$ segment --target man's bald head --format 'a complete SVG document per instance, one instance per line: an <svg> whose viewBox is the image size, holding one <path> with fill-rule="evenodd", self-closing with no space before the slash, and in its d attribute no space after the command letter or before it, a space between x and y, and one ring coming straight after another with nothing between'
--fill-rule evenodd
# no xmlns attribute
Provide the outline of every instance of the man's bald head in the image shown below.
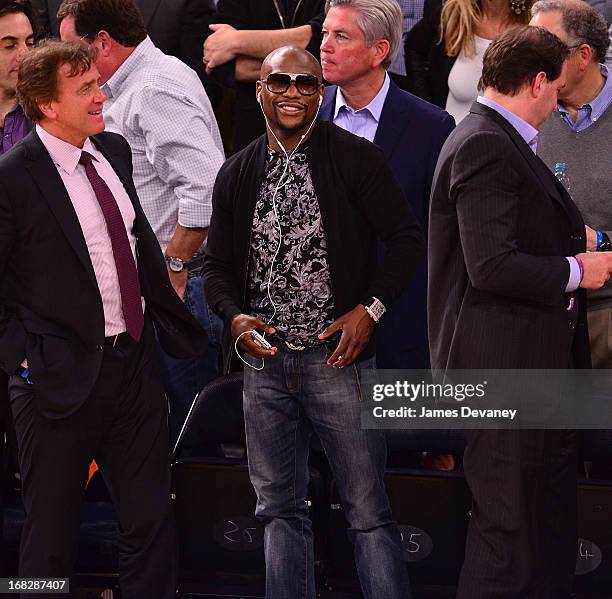
<svg viewBox="0 0 612 599"><path fill-rule="evenodd" d="M269 74L273 72L285 72L307 74L312 74L322 81L322 73L320 64L314 56L304 49L294 46L284 46L273 51L265 58L262 64L260 75L260 79L266 79Z"/></svg>
<svg viewBox="0 0 612 599"><path fill-rule="evenodd" d="M269 133L269 143L273 148L281 139L283 146L290 149L295 147L310 135L323 99L322 70L320 65L313 55L303 49L292 46L284 46L270 53L263 61L260 73L260 80L256 82L256 93L266 120Z"/></svg>

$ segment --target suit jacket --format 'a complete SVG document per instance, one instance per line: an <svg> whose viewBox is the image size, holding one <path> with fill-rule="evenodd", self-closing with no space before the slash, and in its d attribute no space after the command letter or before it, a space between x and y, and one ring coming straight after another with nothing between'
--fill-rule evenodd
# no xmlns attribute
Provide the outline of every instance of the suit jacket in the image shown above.
<svg viewBox="0 0 612 599"><path fill-rule="evenodd" d="M381 148L388 163L401 186L413 212L421 224L423 231L427 231L431 182L441 147L454 127L454 120L449 114L401 89L391 80L374 141ZM426 257L424 257L409 286L389 309L377 331L377 360L379 368L429 368L429 356L426 306L427 278ZM324 120L333 121L337 86L330 86L325 89L325 94L319 117Z"/></svg>
<svg viewBox="0 0 612 599"><path fill-rule="evenodd" d="M448 78L456 59L447 55L444 44L439 38L442 4L442 0L425 0L423 18L406 34L404 46L407 86L408 91L445 109L448 94Z"/></svg>
<svg viewBox="0 0 612 599"><path fill-rule="evenodd" d="M8 374L15 372L22 360L27 358L40 407L51 417L63 417L75 411L86 399L97 378L101 363L105 335L103 305L86 243L71 201L54 164L36 132L32 132L0 160L0 367ZM177 357L188 357L203 351L207 336L184 306L170 285L164 260L156 238L141 208L131 177L131 149L122 137L112 133L103 133L91 139L111 164L126 189L135 209L134 233L137 239L138 268L142 295L145 299L147 314L152 318L161 344L167 352Z"/></svg>
<svg viewBox="0 0 612 599"><path fill-rule="evenodd" d="M590 366L585 293L581 288L575 292L575 306L568 310L570 297L565 291L570 270L566 257L585 251L585 229L580 213L563 187L509 123L496 111L474 102L471 112L449 137L442 150L434 178L430 212L429 260L429 336L433 368L564 369L571 365L578 368Z"/></svg>

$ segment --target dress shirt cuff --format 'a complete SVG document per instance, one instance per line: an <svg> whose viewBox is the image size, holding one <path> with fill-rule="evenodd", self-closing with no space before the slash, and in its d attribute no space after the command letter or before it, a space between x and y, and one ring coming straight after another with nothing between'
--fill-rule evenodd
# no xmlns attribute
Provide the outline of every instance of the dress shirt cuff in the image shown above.
<svg viewBox="0 0 612 599"><path fill-rule="evenodd" d="M572 292L576 290L579 286L581 281L581 270L578 262L575 257L566 257L570 267L570 272L568 282L566 288L566 293Z"/></svg>
<svg viewBox="0 0 612 599"><path fill-rule="evenodd" d="M179 201L178 224L186 228L205 228L209 226L212 214L212 205L208 202L205 203L198 201L182 199Z"/></svg>

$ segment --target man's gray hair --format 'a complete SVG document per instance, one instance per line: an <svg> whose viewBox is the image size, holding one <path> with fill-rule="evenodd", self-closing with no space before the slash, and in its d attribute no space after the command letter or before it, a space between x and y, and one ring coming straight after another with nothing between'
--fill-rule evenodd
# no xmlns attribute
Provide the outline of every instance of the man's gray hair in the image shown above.
<svg viewBox="0 0 612 599"><path fill-rule="evenodd" d="M600 63L605 63L606 53L610 43L607 23L601 14L584 1L568 0L539 0L532 7L531 12L533 17L540 13L555 12L561 13L563 27L569 39L564 40L569 46L584 43L588 44L594 51L594 59Z"/></svg>
<svg viewBox="0 0 612 599"><path fill-rule="evenodd" d="M346 7L355 9L359 14L357 23L364 35L367 45L371 46L379 40L383 39L389 41L390 49L388 55L382 64L384 68L388 68L400 50L403 34L403 15L397 0L327 0L325 8L326 13L332 8Z"/></svg>

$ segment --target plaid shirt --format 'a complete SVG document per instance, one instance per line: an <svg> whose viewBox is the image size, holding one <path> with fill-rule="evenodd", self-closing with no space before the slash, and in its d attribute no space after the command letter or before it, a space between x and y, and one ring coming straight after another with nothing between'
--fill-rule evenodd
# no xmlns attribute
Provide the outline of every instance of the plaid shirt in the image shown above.
<svg viewBox="0 0 612 599"><path fill-rule="evenodd" d="M403 16L403 30L404 38L409 31L422 19L424 8L424 0L398 0ZM406 75L404 56L404 40L402 40L400 51L390 66L389 71L396 74L404 76Z"/></svg>
<svg viewBox="0 0 612 599"><path fill-rule="evenodd" d="M162 53L147 36L102 88L107 97L104 107L104 114L107 130L121 133L131 145L133 160L133 178L142 206L164 251L178 224L188 228L208 227L212 211L212 191L217 173L224 160L224 156L220 134L209 100L195 72L178 60Z"/></svg>

